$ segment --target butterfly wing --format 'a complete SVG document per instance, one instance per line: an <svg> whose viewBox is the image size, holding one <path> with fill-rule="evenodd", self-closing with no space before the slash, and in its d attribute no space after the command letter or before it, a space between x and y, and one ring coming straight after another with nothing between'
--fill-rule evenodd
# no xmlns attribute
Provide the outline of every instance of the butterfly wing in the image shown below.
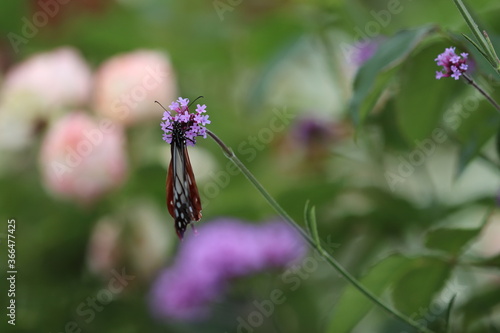
<svg viewBox="0 0 500 333"><path fill-rule="evenodd" d="M190 161L185 143L181 140L174 140L171 145L171 151L172 157L167 178L167 205L170 213L174 219L177 234L181 240L188 224L194 221L198 221L201 217L201 203Z"/></svg>
<svg viewBox="0 0 500 333"><path fill-rule="evenodd" d="M201 213L202 209L201 202L196 182L188 154L187 147L185 147L184 150L185 164L184 164L186 172L186 176L188 181L189 186L190 198L190 206L191 218L195 221L199 221L203 215Z"/></svg>
<svg viewBox="0 0 500 333"><path fill-rule="evenodd" d="M166 189L167 197L166 201L168 209L169 212L171 216L175 218L174 203L173 186L172 177L173 179L172 173L173 175L172 167L173 169L172 163L172 159L169 164L168 172L166 180Z"/></svg>

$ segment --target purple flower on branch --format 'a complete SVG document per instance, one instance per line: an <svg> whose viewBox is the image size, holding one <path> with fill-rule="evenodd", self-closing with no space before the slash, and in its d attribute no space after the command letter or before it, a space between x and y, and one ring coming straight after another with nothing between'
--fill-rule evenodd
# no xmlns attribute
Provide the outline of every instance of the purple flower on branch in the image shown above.
<svg viewBox="0 0 500 333"><path fill-rule="evenodd" d="M151 308L156 316L172 318L179 320L192 320L203 319L209 312L209 304L221 296L228 282L232 279L276 267L284 267L301 258L305 252L305 247L302 240L296 232L283 222L273 222L262 225L247 224L237 220L226 218L205 225L200 228L197 237L189 237L182 243L176 260L172 266L161 273L153 285L150 302Z"/></svg>
<svg viewBox="0 0 500 333"><path fill-rule="evenodd" d="M444 71L436 71L436 79L439 79L443 77L451 77L458 81L460 76L468 70L468 66L466 62L468 57L468 53L461 53L460 56L455 53L455 47L451 47L444 50L446 51L440 54L435 60L438 66L442 66Z"/></svg>
<svg viewBox="0 0 500 333"><path fill-rule="evenodd" d="M190 113L188 109L189 99L185 98L179 97L177 101L172 102L169 106L169 109L175 113L174 115L169 111L165 111L162 118L163 122L160 123L162 129L164 133L163 136L163 140L170 144L172 141L172 132L174 123L179 124L185 135L187 146L193 146L196 142L196 137L199 136L206 138L206 130L205 125L210 124L211 122L208 115L201 115L206 112L206 105L202 105L198 104L195 113Z"/></svg>

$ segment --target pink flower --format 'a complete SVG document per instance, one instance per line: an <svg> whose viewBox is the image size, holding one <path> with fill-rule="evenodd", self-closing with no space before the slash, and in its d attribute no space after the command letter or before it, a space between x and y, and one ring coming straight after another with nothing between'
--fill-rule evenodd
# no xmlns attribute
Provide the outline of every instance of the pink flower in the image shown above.
<svg viewBox="0 0 500 333"><path fill-rule="evenodd" d="M455 54L455 47L451 47L446 49L442 54L439 54L435 60L438 66L442 66L444 71L436 71L436 79L440 79L444 77L451 77L458 81L460 76L468 70L468 66L466 63L468 57L468 53L463 53L459 56Z"/></svg>
<svg viewBox="0 0 500 333"><path fill-rule="evenodd" d="M204 318L209 312L209 304L221 295L230 280L236 278L277 267L283 268L301 258L305 252L305 246L298 234L283 222L274 222L262 225L249 224L233 219L226 218L206 224L199 228L197 236L188 238L181 244L176 260L172 266L161 273L153 286L151 293L151 308L155 315L162 317L168 317L180 320L194 320Z"/></svg>
<svg viewBox="0 0 500 333"><path fill-rule="evenodd" d="M176 113L173 117L169 111L164 111L162 120L165 121L160 123L161 127L164 132L163 136L163 140L170 144L172 141L172 134L176 127L180 131L186 140L186 144L193 147L196 142L195 137L200 136L206 139L206 130L205 125L210 124L211 122L208 115L201 115L206 112L206 105L197 105L196 113L190 113L188 109L189 99L184 99L180 96L177 101L170 104L169 109Z"/></svg>
<svg viewBox="0 0 500 333"><path fill-rule="evenodd" d="M0 89L0 149L11 150L20 150L32 144L36 136L34 135L36 127L40 124L71 107L79 107L86 103L90 94L92 79L90 68L81 57L77 51L72 48L65 47L49 52L37 54L11 68L7 73L3 84Z"/></svg>
<svg viewBox="0 0 500 333"><path fill-rule="evenodd" d="M95 111L102 116L128 125L150 119L155 119L158 115L158 110L153 101L158 100L172 100L176 94L176 79L169 58L163 53L152 51L140 50L134 52L116 56L110 59L101 65L96 75L93 104Z"/></svg>
<svg viewBox="0 0 500 333"><path fill-rule="evenodd" d="M122 250L120 246L120 237L123 228L121 223L116 222L113 218L105 217L99 220L94 227L91 234L87 250L87 265L92 273L106 277L112 269L116 267L122 255Z"/></svg>
<svg viewBox="0 0 500 333"><path fill-rule="evenodd" d="M127 167L126 154L124 147L125 141L124 133L120 126L105 120L98 122L82 112L74 112L58 120L49 130L41 145L40 162L42 175L47 189L59 196L71 199L83 203L89 203L99 198L106 192L122 184L125 179Z"/></svg>
<svg viewBox="0 0 500 333"><path fill-rule="evenodd" d="M37 116L44 116L59 109L69 107L78 107L85 104L89 98L92 81L92 76L90 68L75 49L67 47L63 47L50 52L36 54L23 62L13 67L6 75L0 94L2 105L19 110L30 109L26 112L37 113Z"/></svg>
<svg viewBox="0 0 500 333"><path fill-rule="evenodd" d="M164 215L155 202L142 197L129 198L126 205L122 206L110 216L101 217L93 227L87 247L87 254L86 259L89 270L96 275L108 280L113 269L118 269L124 265L130 268L138 278L148 280L160 270L172 252L174 243L174 236L165 226Z"/></svg>

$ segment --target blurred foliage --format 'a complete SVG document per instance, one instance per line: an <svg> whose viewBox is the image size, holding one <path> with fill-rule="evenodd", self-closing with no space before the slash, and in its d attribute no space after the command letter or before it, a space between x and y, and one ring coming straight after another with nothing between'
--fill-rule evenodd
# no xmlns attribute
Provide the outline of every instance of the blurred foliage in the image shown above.
<svg viewBox="0 0 500 333"><path fill-rule="evenodd" d="M460 34L470 32L452 1L324 1L264 0L248 1L99 1L81 0L59 5L59 12L16 52L8 40L8 33L21 34L25 17L29 22L38 9L36 1L5 1L0 5L1 57L3 71L32 55L63 45L74 45L94 68L113 55L138 49L155 49L169 53L177 76L180 94L185 97L205 96L212 122L209 127L236 151L254 174L297 221L302 221L306 200L316 207L319 237L338 246L327 249L372 292L413 319L424 322L438 332L475 332L500 332L499 256L482 247L485 235L500 242L500 235L482 232L488 226L500 223L497 209L491 210L499 183L499 160L493 143L500 126L500 115L469 86L451 79L435 80L435 56L451 45L471 54L476 64L472 76L499 101L498 78ZM126 225L127 210L139 198L147 198L160 208L165 230L175 232L165 205L165 164L143 161L147 147L162 144L158 123L152 122L127 130L131 171L127 183L92 206L82 206L50 196L43 187L38 168L39 143L20 153L2 153L0 180L0 210L3 219L16 218L17 289L16 294L17 314L16 327L6 324L6 223L2 223L0 271L2 308L1 330L11 332L116 332L237 332L238 318L246 320L258 301L266 300L273 289L284 290L286 299L254 332L413 332L373 305L322 261L294 290L282 277L282 272L269 272L234 282L225 298L213 305L213 315L201 323L162 322L152 317L147 298L154 276L143 277L129 269L137 278L90 320L75 309L105 288L110 279L91 273L87 266L87 248L94 225L102 216L113 216ZM229 162L213 142L200 140L199 146L208 151L217 164L198 184L205 207L202 224L220 216L232 216L257 223L276 215L240 173L230 177L214 196L207 195L206 187ZM314 117L341 124L347 134L331 143L316 161L308 156L309 147L293 140L291 129L300 116ZM492 0L469 1L494 44L500 41L500 4ZM345 47L367 37L386 36L376 53L358 69L345 55ZM296 117L266 143L251 143L275 117L273 110L286 108ZM444 142L433 142L430 154L418 144L431 139L436 128L442 128L448 136ZM124 255L115 268L131 267L130 258ZM169 147L165 143L157 154L169 154ZM442 325L450 305L450 322ZM398 2L398 14L387 11ZM413 163L418 151L423 162ZM252 148L251 158L241 145ZM473 99L472 111L464 108Z"/></svg>

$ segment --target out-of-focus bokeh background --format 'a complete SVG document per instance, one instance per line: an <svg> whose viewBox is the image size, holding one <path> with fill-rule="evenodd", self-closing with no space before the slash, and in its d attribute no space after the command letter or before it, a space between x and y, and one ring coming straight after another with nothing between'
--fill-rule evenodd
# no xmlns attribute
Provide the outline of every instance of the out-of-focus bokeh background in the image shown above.
<svg viewBox="0 0 500 333"><path fill-rule="evenodd" d="M167 105L181 96L192 100L202 94L212 123L207 126L227 143L291 216L302 224L306 201L315 206L320 236L329 252L385 302L436 332L500 332L500 218L495 203L500 183L496 136L500 126L499 114L473 88L451 78L435 79L435 57L450 45L470 54L470 75L499 101L499 78L460 33L471 34L453 1L367 0L346 1L240 0L181 1L142 0L33 0L0 3L0 289L1 332L415 332L365 299L311 250L279 217L212 141L200 139L189 151L203 204L203 219L197 224L198 236L189 231L181 244L165 204L165 181L171 147L161 139L162 110L154 101ZM499 3L493 0L476 0L469 5L494 42L500 42ZM7 308L15 300L15 312Z"/></svg>

